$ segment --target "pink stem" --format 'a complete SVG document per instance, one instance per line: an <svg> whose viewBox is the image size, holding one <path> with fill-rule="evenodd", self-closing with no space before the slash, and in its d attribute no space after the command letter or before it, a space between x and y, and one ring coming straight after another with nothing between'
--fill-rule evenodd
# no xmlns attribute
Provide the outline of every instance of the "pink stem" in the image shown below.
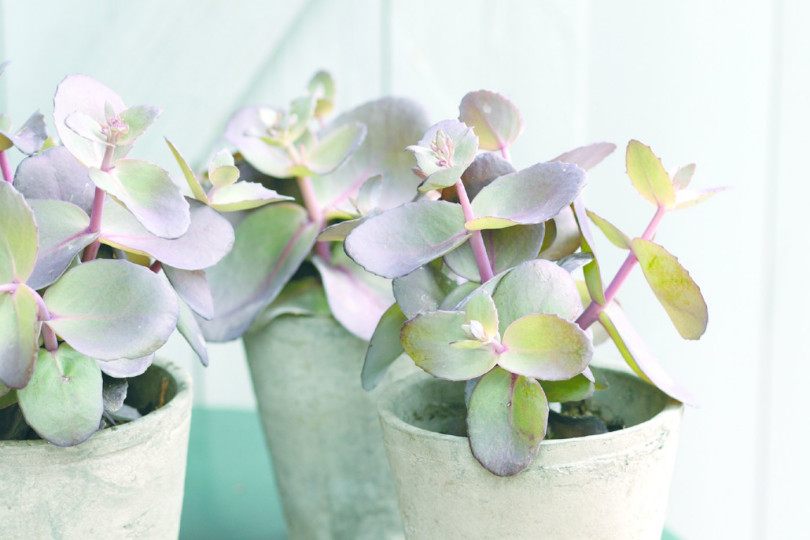
<svg viewBox="0 0 810 540"><path fill-rule="evenodd" d="M149 268L156 274L158 274L162 269L162 265L161 261L156 260Z"/></svg>
<svg viewBox="0 0 810 540"><path fill-rule="evenodd" d="M494 275L492 267L486 251L486 247L480 230L474 230L470 239L470 242L482 282L483 283L489 281ZM475 218L471 208L471 204L462 181L460 179L456 184L456 189L458 197L464 213L465 221L470 221Z"/></svg>
<svg viewBox="0 0 810 540"><path fill-rule="evenodd" d="M58 349L58 342L56 336L54 332L47 324L42 324L42 334L45 347L48 351L54 351Z"/></svg>
<svg viewBox="0 0 810 540"><path fill-rule="evenodd" d="M317 224L319 231L323 230L325 225L322 210L317 201L310 177L298 177L297 180L299 188L302 194L303 201L308 212L311 221ZM318 255L328 264L331 260L331 254L328 246L326 242L316 242L315 249Z"/></svg>
<svg viewBox="0 0 810 540"><path fill-rule="evenodd" d="M613 279L605 291L605 305L592 301L582 314L579 317L576 322L582 329L586 329L594 323L605 306L609 304L615 297L619 290L626 280L638 261L634 253L630 251L622 265ZM656 230L667 211L664 206L659 206L654 216L645 230L641 238L645 240L652 240Z"/></svg>
<svg viewBox="0 0 810 540"><path fill-rule="evenodd" d="M2 175L6 182L11 183L13 182L13 176L8 158L6 151L0 151L0 169L2 169Z"/></svg>
<svg viewBox="0 0 810 540"><path fill-rule="evenodd" d="M103 210L103 205L106 193L96 186L95 191L88 232L93 233L98 233L101 228L101 222ZM86 262L96 258L100 245L100 240L96 240L84 249L82 257L82 262ZM108 172L112 167L112 162L116 146L112 145L106 148L101 167L101 171Z"/></svg>
<svg viewBox="0 0 810 540"><path fill-rule="evenodd" d="M507 161L511 163L511 157L507 146L503 145L501 145L500 150L503 158Z"/></svg>

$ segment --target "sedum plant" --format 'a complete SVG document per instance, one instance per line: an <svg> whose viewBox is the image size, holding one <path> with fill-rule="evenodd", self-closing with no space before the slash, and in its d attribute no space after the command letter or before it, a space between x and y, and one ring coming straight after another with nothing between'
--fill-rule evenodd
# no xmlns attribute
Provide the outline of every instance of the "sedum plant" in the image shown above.
<svg viewBox="0 0 810 540"><path fill-rule="evenodd" d="M558 438L608 430L597 417L557 414L548 403L573 407L602 386L590 367L596 333L591 327L598 322L632 369L647 382L656 385L672 397L689 403L692 397L663 371L631 326L614 298L633 267L640 266L651 288L683 338L698 339L707 327L707 308L699 289L677 258L654 242L655 232L666 213L695 204L716 192L688 190L695 165L683 166L670 175L648 146L631 140L626 149L627 174L636 190L656 208L652 219L641 235L634 239L584 207L582 192L590 169L615 149L613 144L599 143L573 150L551 160L517 170L510 162L509 149L522 130L522 119L515 105L501 94L479 90L463 97L458 120L445 120L430 127L418 143L408 148L414 156L421 181L410 202L368 218L348 234L344 249L354 261L374 274L391 279L396 302L385 311L370 341L362 376L365 389L373 388L394 360L405 352L422 370L442 379L467 382L467 431L473 455L486 469L499 476L512 476L531 464L549 430ZM605 283L593 246L589 220L628 255L613 279Z"/></svg>
<svg viewBox="0 0 810 540"><path fill-rule="evenodd" d="M160 109L149 106L126 106L117 94L91 77L71 74L60 83L54 96L54 123L61 145L46 137L44 117L37 112L15 133L5 117L0 118L0 159L4 181L0 182L0 418L0 440L40 437L62 447L81 443L100 428L136 418L140 414L124 404L128 378L142 374L173 331L177 328L207 365L205 342L195 316L209 320L213 315L213 304L204 269L220 261L233 246L233 227L219 212L285 199L260 185L242 181L229 154L216 154L204 185L186 170L187 190L158 165L127 157L135 142L159 116ZM6 152L14 147L26 154L13 175Z"/></svg>
<svg viewBox="0 0 810 540"><path fill-rule="evenodd" d="M235 241L232 251L220 262L206 271L212 292L215 315L213 319L199 321L206 338L214 342L235 339L251 328L257 329L283 313L331 313L348 331L364 340L370 339L378 320L392 300L389 281L369 274L349 259L338 245L350 229L374 214L409 201L420 180L411 173L411 157L403 148L417 141L428 124L422 108L407 99L383 98L356 107L327 122L335 107L335 83L327 72L317 72L308 83L305 94L293 100L288 107L250 106L238 110L229 121L224 136L236 150L236 162L246 175L255 176L288 199L259 209L247 209L234 215Z"/></svg>

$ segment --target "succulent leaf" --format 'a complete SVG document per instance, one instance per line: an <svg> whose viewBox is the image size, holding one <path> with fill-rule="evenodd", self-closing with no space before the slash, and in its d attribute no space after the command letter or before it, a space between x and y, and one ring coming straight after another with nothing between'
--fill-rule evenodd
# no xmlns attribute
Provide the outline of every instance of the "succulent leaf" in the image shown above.
<svg viewBox="0 0 810 540"><path fill-rule="evenodd" d="M25 282L34 270L38 251L38 232L33 212L21 194L9 183L0 181L0 241L0 285L13 282Z"/></svg>
<svg viewBox="0 0 810 540"><path fill-rule="evenodd" d="M461 101L459 119L467 125L473 128L480 141L479 145L482 150L496 151L507 148L515 141L522 131L523 127L523 120L517 108L512 101L498 93L484 90L467 93Z"/></svg>
<svg viewBox="0 0 810 540"><path fill-rule="evenodd" d="M400 339L400 334L403 324L408 320L397 303L393 303L381 316L370 340L361 374L362 385L365 391L373 390L381 381L388 369L395 360L405 352Z"/></svg>
<svg viewBox="0 0 810 540"><path fill-rule="evenodd" d="M34 363L37 355L40 326L36 296L35 292L22 283L10 292L0 292L0 383L7 388L23 388L28 383L34 368Z"/></svg>
<svg viewBox="0 0 810 540"><path fill-rule="evenodd" d="M637 191L646 199L656 205L669 209L673 208L675 204L675 192L673 183L659 158L654 154L650 148L636 140L631 140L628 144L626 154L627 173Z"/></svg>
<svg viewBox="0 0 810 540"><path fill-rule="evenodd" d="M37 199L45 199L62 200L76 205L86 213L91 212L94 197L95 187L90 178L87 168L77 161L67 148L58 146L46 150L40 154L29 157L23 160L18 167L15 176L14 185L28 200Z"/></svg>
<svg viewBox="0 0 810 540"><path fill-rule="evenodd" d="M406 149L413 151L419 168L425 179L424 183L419 187L419 191L424 192L453 186L460 180L462 175L475 158L478 148L478 140L470 127L461 122L454 120L445 120L430 127L417 145L410 146Z"/></svg>

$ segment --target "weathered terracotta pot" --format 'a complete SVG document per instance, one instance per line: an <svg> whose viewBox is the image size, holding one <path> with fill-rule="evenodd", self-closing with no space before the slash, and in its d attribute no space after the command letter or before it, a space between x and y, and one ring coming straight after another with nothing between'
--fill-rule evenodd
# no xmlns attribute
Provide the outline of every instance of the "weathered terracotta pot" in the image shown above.
<svg viewBox="0 0 810 540"><path fill-rule="evenodd" d="M322 315L306 316L285 315L275 319L260 330L246 334L243 339L264 431L271 457L290 539L311 540L315 539L376 540L403 538L395 492L383 446L375 404L379 389L369 393L361 389L360 376L367 343L349 333L331 317ZM395 366L380 386L384 387L408 368Z"/></svg>
<svg viewBox="0 0 810 540"><path fill-rule="evenodd" d="M627 428L600 435L569 439L543 441L537 459L527 470L505 479L488 473L472 456L467 437L455 435L465 431L464 384L439 380L419 374L389 386L378 402L385 444L395 480L406 536L412 539L580 539L661 539L683 406L632 375L604 369L609 389L597 392L589 402L607 420L624 424Z"/></svg>
<svg viewBox="0 0 810 540"><path fill-rule="evenodd" d="M153 410L138 420L99 431L80 445L65 448L55 446L45 441L0 441L0 537L11 539L52 538L85 540L90 538L107 539L160 539L177 538L179 532L191 414L191 380L188 373L172 364L158 361L141 376L129 379L127 403L140 410ZM163 380L168 381L164 395L165 405L156 410Z"/></svg>

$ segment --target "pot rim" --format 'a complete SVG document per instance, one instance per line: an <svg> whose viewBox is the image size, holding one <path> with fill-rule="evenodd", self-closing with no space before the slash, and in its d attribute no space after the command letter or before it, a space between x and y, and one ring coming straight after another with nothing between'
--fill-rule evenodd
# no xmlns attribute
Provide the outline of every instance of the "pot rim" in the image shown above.
<svg viewBox="0 0 810 540"><path fill-rule="evenodd" d="M630 427L606 433L575 438L543 440L537 457L527 470L536 469L550 466L560 467L597 459L613 460L620 455L627 455L640 447L652 450L658 447L661 436L651 436L651 433L668 433L680 424L684 408L682 403L668 396L652 385L651 388L665 396L667 400L662 410L649 419ZM415 426L401 419L395 412L395 403L404 394L410 392L413 386L434 381L444 381L424 373L416 373L394 383L387 387L377 402L378 414L384 429L393 429L405 436L431 440L436 444L447 445L464 445L469 449L469 437L439 433ZM632 373L623 370L601 367L600 369L634 378L642 384L648 384ZM474 459L471 452L470 459Z"/></svg>
<svg viewBox="0 0 810 540"><path fill-rule="evenodd" d="M170 417L183 418L191 408L192 390L192 379L189 371L171 361L161 358L155 358L151 365L161 368L175 381L177 388L176 394L163 406L133 421L99 430L85 441L75 446L61 447L42 439L34 440L18 440L0 441L0 450L4 453L18 453L51 452L55 456L61 455L67 457L76 453L100 455L118 451L137 445L148 438L153 431Z"/></svg>

